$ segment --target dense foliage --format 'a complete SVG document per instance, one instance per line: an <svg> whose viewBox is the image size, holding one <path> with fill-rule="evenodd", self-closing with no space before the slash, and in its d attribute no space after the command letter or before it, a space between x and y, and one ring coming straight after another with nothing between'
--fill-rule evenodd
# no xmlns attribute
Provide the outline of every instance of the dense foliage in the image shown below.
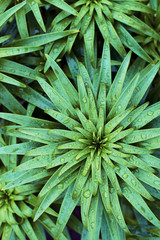
<svg viewBox="0 0 160 240"><path fill-rule="evenodd" d="M2 240L24 240L28 238L32 240L46 239L50 238L56 240L108 240L160 239L160 94L159 69L160 43L160 0L81 0L77 1L69 0L28 0L22 1L0 0L0 99L1 109L0 116L1 120L0 125L0 236Z"/></svg>

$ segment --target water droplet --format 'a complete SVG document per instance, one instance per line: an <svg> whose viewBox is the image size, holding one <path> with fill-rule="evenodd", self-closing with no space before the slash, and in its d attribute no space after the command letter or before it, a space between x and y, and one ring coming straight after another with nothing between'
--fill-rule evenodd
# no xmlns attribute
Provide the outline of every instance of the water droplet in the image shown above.
<svg viewBox="0 0 160 240"><path fill-rule="evenodd" d="M152 116L153 114L153 112L149 111L148 110L147 115Z"/></svg>
<svg viewBox="0 0 160 240"><path fill-rule="evenodd" d="M123 18L120 14L119 17L120 19L124 19Z"/></svg>
<svg viewBox="0 0 160 240"><path fill-rule="evenodd" d="M127 173L123 174L123 178L127 178L129 176L126 174Z"/></svg>
<svg viewBox="0 0 160 240"><path fill-rule="evenodd" d="M147 137L145 136L147 135L143 134L140 136L144 139Z"/></svg>
<svg viewBox="0 0 160 240"><path fill-rule="evenodd" d="M131 141L135 140L135 136L134 135L131 139Z"/></svg>
<svg viewBox="0 0 160 240"><path fill-rule="evenodd" d="M89 198L91 193L90 190L86 190L83 194L83 195L85 198Z"/></svg>
<svg viewBox="0 0 160 240"><path fill-rule="evenodd" d="M142 206L141 208L144 213L145 211L145 210Z"/></svg>
<svg viewBox="0 0 160 240"><path fill-rule="evenodd" d="M62 189L64 187L63 184L59 184L58 187L60 189Z"/></svg>
<svg viewBox="0 0 160 240"><path fill-rule="evenodd" d="M135 186L136 185L136 181L135 180L131 180L131 183Z"/></svg>
<svg viewBox="0 0 160 240"><path fill-rule="evenodd" d="M160 182L158 181L154 181L155 184L160 186Z"/></svg>
<svg viewBox="0 0 160 240"><path fill-rule="evenodd" d="M82 99L83 103L86 103L88 101L86 100L88 99L84 98Z"/></svg>
<svg viewBox="0 0 160 240"><path fill-rule="evenodd" d="M91 222L91 227L93 230L94 226L94 222Z"/></svg>

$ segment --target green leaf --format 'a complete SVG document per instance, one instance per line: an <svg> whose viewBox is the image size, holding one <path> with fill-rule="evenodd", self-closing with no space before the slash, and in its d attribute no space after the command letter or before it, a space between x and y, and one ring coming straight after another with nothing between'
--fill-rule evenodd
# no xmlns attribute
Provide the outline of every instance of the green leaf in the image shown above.
<svg viewBox="0 0 160 240"><path fill-rule="evenodd" d="M3 72L8 73L19 76L26 78L32 79L35 80L35 75L39 75L38 70L34 69L34 70L26 66L15 62L7 59L0 59L0 71Z"/></svg>
<svg viewBox="0 0 160 240"><path fill-rule="evenodd" d="M89 25L84 35L84 40L85 44L88 57L90 61L94 68L94 44L95 28L95 24L94 20L92 20Z"/></svg>
<svg viewBox="0 0 160 240"><path fill-rule="evenodd" d="M130 232L125 222L123 214L121 210L121 207L119 201L118 196L115 190L112 187L111 191L112 189L110 196L111 206L112 212L116 220L119 224L122 229L127 233L130 234Z"/></svg>
<svg viewBox="0 0 160 240"><path fill-rule="evenodd" d="M31 170L30 170L26 172L27 171L20 173L21 172L16 172L16 178L15 178L11 180L13 181L9 183L3 188L4 190L16 187L16 186L23 185L23 184L32 182L40 179L42 180L44 178L49 177L52 173L53 172L49 172L44 169L33 169ZM11 178L13 178L14 175L12 175Z"/></svg>
<svg viewBox="0 0 160 240"><path fill-rule="evenodd" d="M159 158L152 155L140 155L140 160L141 158L143 162L144 160L145 164L149 164L151 166L159 169L160 167L160 163Z"/></svg>
<svg viewBox="0 0 160 240"><path fill-rule="evenodd" d="M12 87L11 84L8 88L12 93L13 94L14 94L28 102L43 110L50 109L55 109L54 104L48 99L41 94L36 91L30 87L28 85L26 88Z"/></svg>
<svg viewBox="0 0 160 240"><path fill-rule="evenodd" d="M89 223L88 239L90 240L94 239L93 240L99 239L100 230L102 215L102 210L103 210L100 198L99 199L99 194L95 194L97 195L93 197L91 201L88 217Z"/></svg>
<svg viewBox="0 0 160 240"><path fill-rule="evenodd" d="M72 105L73 106L77 105L78 101L78 94L76 90L64 73L55 61L48 55L45 56L47 56L47 60L49 61L52 68L55 73L55 74L61 83L62 84L62 88L64 88L64 90L66 93Z"/></svg>
<svg viewBox="0 0 160 240"><path fill-rule="evenodd" d="M6 83L11 84L16 86L25 88L26 86L26 85L8 76L1 73L0 74L0 81Z"/></svg>
<svg viewBox="0 0 160 240"><path fill-rule="evenodd" d="M53 88L44 80L46 79L43 79L37 76L36 78L39 83L48 96L54 104L58 110L64 114L68 115L75 116L75 111L71 104L67 101Z"/></svg>
<svg viewBox="0 0 160 240"><path fill-rule="evenodd" d="M153 199L146 189L143 186L137 179L133 173L126 167L121 165L117 165L119 166L115 167L116 171L117 174L131 187L137 192L143 196L144 197L151 201L153 201ZM150 172L149 174L151 174Z"/></svg>
<svg viewBox="0 0 160 240"><path fill-rule="evenodd" d="M80 108L82 112L84 115L88 115L89 105L89 101L86 90L83 80L80 74L77 75L77 80L78 88L79 98Z"/></svg>
<svg viewBox="0 0 160 240"><path fill-rule="evenodd" d="M26 234L26 235L30 237L30 239L34 240L38 240L37 236L36 235L28 219L26 218L22 224L21 223L22 228Z"/></svg>
<svg viewBox="0 0 160 240"><path fill-rule="evenodd" d="M16 49L16 46L18 46L17 48L22 51L21 48L23 49L24 48L19 46L25 46L26 49L30 49L34 48L40 50L41 50L40 46L41 46L48 43L52 42L67 36L71 34L77 33L77 30L65 30L67 31L59 32L54 32L42 34L36 35L26 38L17 40L9 44L9 45L13 47L14 46L15 48L11 48L12 50ZM34 51L36 51L35 49Z"/></svg>
<svg viewBox="0 0 160 240"><path fill-rule="evenodd" d="M25 127L34 127L47 128L47 127L51 128L51 129L56 127L57 125L58 127L57 123L56 123L49 121L37 118L36 118L25 116L20 115L16 114L4 113L0 113L0 117L7 120L21 125Z"/></svg>
<svg viewBox="0 0 160 240"><path fill-rule="evenodd" d="M56 235L55 234L55 222L54 224L53 220L51 220L47 214L43 214L39 219L39 221L44 227L51 236L55 239ZM68 240L62 233L59 238L59 240Z"/></svg>
<svg viewBox="0 0 160 240"><path fill-rule="evenodd" d="M34 221L36 221L50 205L51 203L55 201L55 198L56 200L58 196L59 197L62 192L69 186L71 186L72 182L74 181L76 177L76 173L72 174L64 180L61 181L57 186L53 188L46 194L45 195L42 199L42 200L37 208L39 208L36 211L34 218ZM63 216L64 218L64 215ZM64 226L65 228L65 225ZM63 230L62 231L63 233Z"/></svg>
<svg viewBox="0 0 160 240"><path fill-rule="evenodd" d="M160 178L155 175L152 173L145 173L147 172L141 169L137 169L135 173L135 176L143 182L144 182L149 185L152 186L152 187L157 189L160 190Z"/></svg>
<svg viewBox="0 0 160 240"><path fill-rule="evenodd" d="M83 188L86 183L89 173L89 171L86 175L86 176L81 175L83 174L83 166L82 166L79 171L75 184L74 184L72 192L73 192L72 197L75 201L76 200L80 194Z"/></svg>
<svg viewBox="0 0 160 240"><path fill-rule="evenodd" d="M160 128L154 128L152 129L148 129L136 130L132 132L132 133L125 137L125 138L124 142L127 143L133 143L146 141L146 140L154 138L158 136L160 136Z"/></svg>
<svg viewBox="0 0 160 240"><path fill-rule="evenodd" d="M64 179L73 173L79 166L80 165L76 165L74 166L67 171L62 175L59 178L59 174L63 166L59 167L57 171L55 171L53 175L51 177L46 183L42 189L39 194L39 197L42 197L49 191L58 184Z"/></svg>
<svg viewBox="0 0 160 240"><path fill-rule="evenodd" d="M150 27L146 24L135 17L131 17L126 15L127 14L120 13L116 11L112 11L113 17L116 20L122 23L123 24L125 24L137 30L138 30L143 33L144 31L146 35L153 37L158 40L159 38L158 32L157 34L156 31Z"/></svg>
<svg viewBox="0 0 160 240"><path fill-rule="evenodd" d="M44 32L46 32L46 29L43 21L39 7L37 3L33 0L27 0L27 3L29 3L29 5L38 23Z"/></svg>
<svg viewBox="0 0 160 240"><path fill-rule="evenodd" d="M123 191L122 189L123 194L128 201L136 208L139 213L143 216L150 222L154 225L158 227L159 229L160 225L160 222L152 212L147 205L143 199L134 189L130 187L125 184L123 186Z"/></svg>
<svg viewBox="0 0 160 240"><path fill-rule="evenodd" d="M151 150L146 149L142 147L139 147L127 144L121 143L118 144L121 146L122 146L122 152L130 154L149 154L154 152Z"/></svg>
<svg viewBox="0 0 160 240"><path fill-rule="evenodd" d="M123 122L123 118L124 120L127 116L128 115L131 113L134 108L135 107L130 107L132 108L129 108L124 111L123 111L117 115L105 124L105 134L108 134L112 132L112 131L118 124L122 126L121 122L122 124Z"/></svg>
<svg viewBox="0 0 160 240"><path fill-rule="evenodd" d="M88 219L89 221L88 217L89 209L92 197L92 186L91 179L89 178L84 186L82 190L81 197L81 212L82 220L83 224L88 231L88 223L89 225Z"/></svg>
<svg viewBox="0 0 160 240"><path fill-rule="evenodd" d="M11 38L11 35L8 35L0 37L0 43L2 43L6 41L10 38Z"/></svg>
<svg viewBox="0 0 160 240"><path fill-rule="evenodd" d="M15 13L16 21L18 30L21 37L21 38L25 38L30 36L29 35L27 24L26 17L26 12L24 7L23 6L20 10Z"/></svg>
<svg viewBox="0 0 160 240"><path fill-rule="evenodd" d="M5 57L14 56L22 54L24 54L37 51L42 49L42 47L32 47L34 46L30 47L26 46L27 47L19 46L21 47L17 46L19 47L6 47L0 48L0 58Z"/></svg>
<svg viewBox="0 0 160 240"><path fill-rule="evenodd" d="M116 29L118 33L123 44L130 49L140 57L144 59L145 60L150 63L151 61L152 63L152 60L147 53L138 43L131 35L121 24L117 24L116 27Z"/></svg>
<svg viewBox="0 0 160 240"><path fill-rule="evenodd" d="M106 174L115 190L119 193L118 194L122 195L121 189L116 175L114 169L106 163L107 158L104 162L104 160L102 160L102 165L106 173Z"/></svg>
<svg viewBox="0 0 160 240"><path fill-rule="evenodd" d="M61 165L62 165L66 163L71 161L72 159L76 157L79 152L77 149L75 150L71 150L65 153L60 155L60 156L54 158L54 159L50 164L49 162L46 168L48 169L51 168Z"/></svg>
<svg viewBox="0 0 160 240"><path fill-rule="evenodd" d="M52 117L61 123L68 128L72 130L76 127L81 127L81 124L75 120L69 117L68 116L53 110L47 110L44 112L48 114Z"/></svg>
<svg viewBox="0 0 160 240"><path fill-rule="evenodd" d="M68 188L64 198L61 206L60 209L56 224L56 227L57 239L62 232L63 232L64 228L68 221L70 217L70 215L71 215L79 200L79 198L78 197L75 201L72 197L73 189L73 184L74 183L70 184L69 188Z"/></svg>
<svg viewBox="0 0 160 240"><path fill-rule="evenodd" d="M10 145L3 147L0 148L0 154L18 154L22 155L26 153L28 151L34 148L39 146L40 145L39 143L29 142L24 142L26 143L22 143Z"/></svg>
<svg viewBox="0 0 160 240"><path fill-rule="evenodd" d="M23 3L18 4L15 6L9 9L0 15L0 28L15 12L16 12L26 4L26 2L21 2Z"/></svg>
<svg viewBox="0 0 160 240"><path fill-rule="evenodd" d="M0 83L0 103L4 106L10 111L14 113L21 114L25 114L26 112L26 110L20 103L7 89L4 85Z"/></svg>
<svg viewBox="0 0 160 240"><path fill-rule="evenodd" d="M107 26L108 28L109 36L109 40L111 44L116 50L123 59L126 55L126 52L124 47L122 43L120 38L115 29L110 21L106 21Z"/></svg>
<svg viewBox="0 0 160 240"><path fill-rule="evenodd" d="M13 226L12 224L12 228L17 236L20 238L18 239L26 240L26 238L23 232L19 226L18 224L14 224Z"/></svg>
<svg viewBox="0 0 160 240"><path fill-rule="evenodd" d="M21 164L14 169L15 173L16 172L32 169L37 168L44 167L49 164L49 162L53 161L52 160L52 158L49 154L49 156L47 155L46 154L44 158L44 156L39 156L30 160L26 162Z"/></svg>
<svg viewBox="0 0 160 240"><path fill-rule="evenodd" d="M106 225L108 226L105 226L109 228L107 228L108 234L106 234L110 236L109 240L115 240L113 239L120 240L121 240L120 232L119 229L118 224L113 215L111 214L107 214L107 212L104 212L105 216L105 219L107 223Z"/></svg>
<svg viewBox="0 0 160 240"><path fill-rule="evenodd" d="M151 69L147 71L147 73L145 76L143 70L141 76L140 74L140 79L139 83L138 83L134 93L134 97L133 94L131 98L129 105L130 103L130 106L137 106L140 102L143 97L147 91L149 87L154 79L159 69L160 65L160 63L157 64L153 66L151 64Z"/></svg>
<svg viewBox="0 0 160 240"><path fill-rule="evenodd" d="M59 8L73 15L77 16L78 14L74 8L73 8L62 0L46 0L47 2L57 7L58 8Z"/></svg>
<svg viewBox="0 0 160 240"><path fill-rule="evenodd" d="M141 128L147 124L160 115L160 102L158 102L150 106L144 111L132 122L131 126L136 127L134 128L139 129Z"/></svg>
<svg viewBox="0 0 160 240"><path fill-rule="evenodd" d="M118 114L124 111L126 108L131 98L138 81L139 81L139 73L135 75L135 76L128 85L119 97L113 106L107 117L109 119L115 115L116 114Z"/></svg>
<svg viewBox="0 0 160 240"><path fill-rule="evenodd" d="M126 75L130 60L131 56L131 52L129 52L123 61L120 67L112 84L110 88L108 93L106 103L107 101L107 106L110 110L111 109L119 97L120 97L123 85Z"/></svg>
<svg viewBox="0 0 160 240"><path fill-rule="evenodd" d="M105 41L103 46L103 50L101 64L100 70L99 81L100 82L106 83L108 89L111 85L111 66L110 53L110 49L109 42L107 41Z"/></svg>
<svg viewBox="0 0 160 240"><path fill-rule="evenodd" d="M149 104L149 102L147 102L145 103L139 107L135 109L131 112L121 121L121 125L125 128L131 124L142 112L143 114L143 112L145 109Z"/></svg>
<svg viewBox="0 0 160 240"><path fill-rule="evenodd" d="M99 185L100 192L102 201L106 211L110 214L111 212L110 197L109 188L108 179L104 171L102 171L102 178L103 184Z"/></svg>

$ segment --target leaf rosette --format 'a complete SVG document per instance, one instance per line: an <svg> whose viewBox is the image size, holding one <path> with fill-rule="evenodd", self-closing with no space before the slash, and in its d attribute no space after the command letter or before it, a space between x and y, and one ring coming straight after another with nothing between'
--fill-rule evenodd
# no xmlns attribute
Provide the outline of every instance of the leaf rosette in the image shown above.
<svg viewBox="0 0 160 240"><path fill-rule="evenodd" d="M135 31L136 34L135 39L141 46L154 60L159 61L160 59L160 53L159 46L160 48L160 43L159 39L156 39L152 36L150 36L146 37L144 33L137 31ZM142 13L141 18L141 20L147 25L151 28L155 29L155 33L156 31L158 35L160 32L159 16L160 2L158 1L150 1L150 6L155 10L155 14L151 15L146 15L145 17Z"/></svg>
<svg viewBox="0 0 160 240"><path fill-rule="evenodd" d="M113 1L103 0L84 0L74 1L70 0L66 1L61 0L59 1L50 1L49 2L55 6L56 8L60 8L62 11L53 19L51 31L58 31L66 29L74 29L79 30L79 32L69 36L67 42L63 40L52 47L46 48L46 52L50 54L53 58L56 54L55 51L60 53L63 49L63 53L67 51L70 52L72 48L77 36L84 39L84 41L89 59L94 67L94 53L96 32L96 26L97 26L104 40L108 40L110 43L123 58L126 54L125 46L130 49L148 62L152 61L146 52L139 46L137 42L132 36L131 32L135 29L148 36L159 39L159 34L152 28L146 24L137 17L137 14L141 13L147 15L153 15L155 11L148 5L148 1L143 2L138 0L127 1L111 0ZM132 31L127 31L126 26L128 26ZM45 70L46 72L48 66L46 64Z"/></svg>
<svg viewBox="0 0 160 240"><path fill-rule="evenodd" d="M36 181L31 175L32 182L27 183L25 176L29 174L25 171L20 172L22 173L12 171L14 167L15 168L20 160L17 154L10 154L4 155L0 154L1 163L0 174L0 230L0 237L3 239L8 240L12 238L16 239L16 238L24 240L26 239L26 235L30 240L37 240L39 239L46 240L46 235L45 230L55 239L56 235L55 226L55 220L58 215L57 212L50 208L47 209L37 221L33 222L34 208L36 207L39 200L36 195L38 194L44 183L44 180ZM16 143L16 138L11 136L8 138L1 135L1 145L9 148ZM60 233L60 239L67 240L67 229L65 229L65 235ZM19 179L19 184L15 184L10 187L10 182L14 182L12 180ZM25 155L22 159L24 162ZM4 142L4 138L6 138Z"/></svg>
<svg viewBox="0 0 160 240"><path fill-rule="evenodd" d="M113 81L111 75L111 67L109 43L105 41L102 58L98 61L98 69L93 69L85 52L85 65L74 58L67 57L69 68L72 61L77 67L71 69L73 84L51 57L46 56L54 72L49 71L47 76L51 84L49 84L45 78L37 76L36 78L42 88L53 104L53 108L44 112L57 121L55 122L21 115L6 113L0 113L0 117L20 125L5 127L5 134L18 136L30 140L24 143L0 148L0 154L13 154L18 153L33 157L16 167L15 172L30 170L29 174L34 177L34 171L42 172L38 179L43 178L44 167L49 171L54 168L54 172L46 172L44 177L49 178L39 194L40 200L39 206L36 211L34 220L38 219L49 206L57 199L62 196L64 197L57 221L56 228L57 236L62 232L74 208L80 201L83 225L89 230L89 239L94 239L95 233L98 235L96 219L101 219L103 211L108 224L117 222L123 230L129 234L129 231L122 213L119 197L124 197L149 221L155 226L160 227L160 222L147 205L143 198L153 202L152 188L160 189L160 180L157 174L160 168L159 159L156 155L159 148L160 138L160 127L154 121L160 114L160 102L150 105L145 100L147 91L159 69L159 63L155 65L150 64L142 70L143 66L139 58L129 67L131 53L127 55L121 65ZM15 179L5 187L9 189L15 184L21 184Z"/></svg>

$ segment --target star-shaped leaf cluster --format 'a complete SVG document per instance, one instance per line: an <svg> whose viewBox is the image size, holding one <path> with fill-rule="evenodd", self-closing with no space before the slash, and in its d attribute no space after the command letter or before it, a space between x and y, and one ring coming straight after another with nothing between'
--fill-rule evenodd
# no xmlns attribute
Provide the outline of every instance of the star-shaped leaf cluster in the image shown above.
<svg viewBox="0 0 160 240"><path fill-rule="evenodd" d="M33 219L37 220L52 203L63 196L63 200L58 217L55 230L58 237L62 232L74 208L80 201L82 220L85 228L89 230L89 239L94 239L95 233L99 234L101 224L97 225L98 218L102 220L103 212L108 223L118 224L126 233L130 234L121 209L120 200L122 196L142 215L156 227L160 227L160 222L147 205L143 198L153 202L155 196L151 189L160 189L160 180L158 176L160 165L156 152L159 148L160 136L160 130L159 125L155 123L153 128L149 124L160 115L160 102L150 105L145 100L146 92L159 69L159 62L156 66L151 64L139 72L139 59L129 68L131 53L126 56L113 81L111 75L111 67L109 43L105 41L102 58L98 60L98 69L92 68L85 53L85 64L75 61L77 72L77 78L73 77L74 85L68 78L55 61L49 55L47 58L53 70L47 74L50 85L43 75L35 77L50 100L53 107L44 111L55 120L51 121L16 114L0 113L0 117L18 124L7 126L2 129L2 133L30 140L26 142L0 147L0 154L18 154L32 157L14 169L15 173L21 173L27 171L22 180L28 183L40 179L49 179L39 193L40 201ZM22 184L20 178L8 179L9 182L4 189L9 189Z"/></svg>
<svg viewBox="0 0 160 240"><path fill-rule="evenodd" d="M99 0L95 1L91 0L67 1L60 0L62 1L49 1L56 7L62 9L58 15L53 19L51 31L57 31L67 29L75 29L79 30L79 34L77 33L68 37L67 44L65 44L65 40L56 44L53 48L46 48L47 53L49 53L54 57L54 48L57 47L59 54L62 50L61 47L63 47L64 54L66 51L70 52L78 34L80 38L84 38L84 41L89 59L94 67L94 56L95 38L97 38L97 26L100 31L104 39L109 41L110 43L123 58L126 54L125 46L130 49L141 57L147 61L151 62L152 61L148 54L140 46L137 42L132 35L132 31L136 30L147 36L151 37L159 41L159 36L153 28L137 17L137 14L144 13L146 17L149 16L154 15L155 10L149 6L148 1L142 2L137 0L127 1L120 1L114 0L110 1L106 0ZM129 32L125 26L128 26L130 29ZM49 68L46 64L45 71ZM76 11L78 15L75 14Z"/></svg>

